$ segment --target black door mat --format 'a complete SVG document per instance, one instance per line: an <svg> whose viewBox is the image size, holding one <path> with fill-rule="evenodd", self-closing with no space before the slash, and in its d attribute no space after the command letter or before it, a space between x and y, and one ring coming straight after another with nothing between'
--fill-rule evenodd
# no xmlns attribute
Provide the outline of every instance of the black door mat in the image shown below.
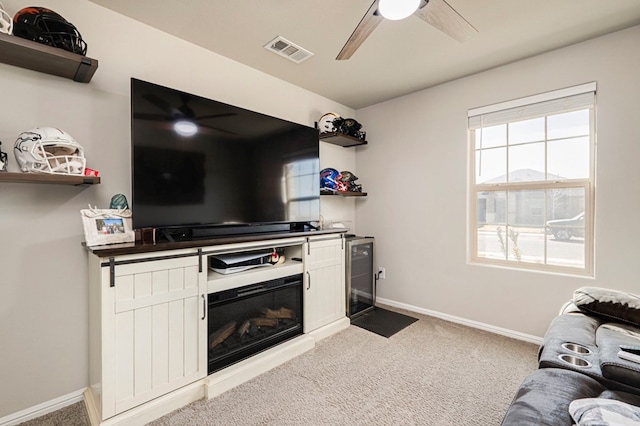
<svg viewBox="0 0 640 426"><path fill-rule="evenodd" d="M351 324L372 332L382 336L388 338L395 334L414 322L418 320L418 319L406 315L376 307L371 311L351 320Z"/></svg>

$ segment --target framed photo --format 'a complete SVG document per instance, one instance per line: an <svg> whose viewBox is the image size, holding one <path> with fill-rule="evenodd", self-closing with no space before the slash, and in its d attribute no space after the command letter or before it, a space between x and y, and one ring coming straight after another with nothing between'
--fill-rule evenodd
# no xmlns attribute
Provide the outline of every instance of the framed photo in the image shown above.
<svg viewBox="0 0 640 426"><path fill-rule="evenodd" d="M91 208L81 210L86 245L90 247L95 246L119 243L131 242L135 242L135 234L132 229L131 216L131 211L127 209L95 209Z"/></svg>

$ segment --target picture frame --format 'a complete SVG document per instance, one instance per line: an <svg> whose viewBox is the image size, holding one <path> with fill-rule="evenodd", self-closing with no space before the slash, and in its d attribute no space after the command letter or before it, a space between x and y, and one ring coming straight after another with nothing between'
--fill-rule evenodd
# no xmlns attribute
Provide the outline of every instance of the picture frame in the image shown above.
<svg viewBox="0 0 640 426"><path fill-rule="evenodd" d="M135 233L132 228L131 213L130 209L102 209L90 208L80 210L82 220L86 245L89 247L112 244L134 242L135 240Z"/></svg>

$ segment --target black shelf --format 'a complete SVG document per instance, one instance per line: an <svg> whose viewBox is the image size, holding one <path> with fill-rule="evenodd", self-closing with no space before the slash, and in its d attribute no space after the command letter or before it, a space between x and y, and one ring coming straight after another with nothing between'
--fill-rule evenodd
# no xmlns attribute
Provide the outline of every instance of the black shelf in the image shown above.
<svg viewBox="0 0 640 426"><path fill-rule="evenodd" d="M66 78L77 82L88 83L94 74L98 66L98 60L69 52L63 49L46 45L15 36L0 33L0 62L15 66Z"/></svg>
<svg viewBox="0 0 640 426"><path fill-rule="evenodd" d="M319 139L324 142L326 142L344 147L351 147L355 146L366 145L368 141L337 132L328 132L319 134Z"/></svg>
<svg viewBox="0 0 640 426"><path fill-rule="evenodd" d="M55 175L31 173L0 172L0 183L28 183L51 184L57 184L77 186L87 186L101 183L100 182L100 177L77 175Z"/></svg>

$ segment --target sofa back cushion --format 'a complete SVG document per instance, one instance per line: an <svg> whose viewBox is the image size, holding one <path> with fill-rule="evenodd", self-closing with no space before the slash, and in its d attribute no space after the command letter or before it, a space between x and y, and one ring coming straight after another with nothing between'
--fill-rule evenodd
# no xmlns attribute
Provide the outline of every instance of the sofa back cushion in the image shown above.
<svg viewBox="0 0 640 426"><path fill-rule="evenodd" d="M618 322L622 322L638 326L640 326L640 296L615 290L597 287L581 287L574 291L573 298L574 304L583 312Z"/></svg>

